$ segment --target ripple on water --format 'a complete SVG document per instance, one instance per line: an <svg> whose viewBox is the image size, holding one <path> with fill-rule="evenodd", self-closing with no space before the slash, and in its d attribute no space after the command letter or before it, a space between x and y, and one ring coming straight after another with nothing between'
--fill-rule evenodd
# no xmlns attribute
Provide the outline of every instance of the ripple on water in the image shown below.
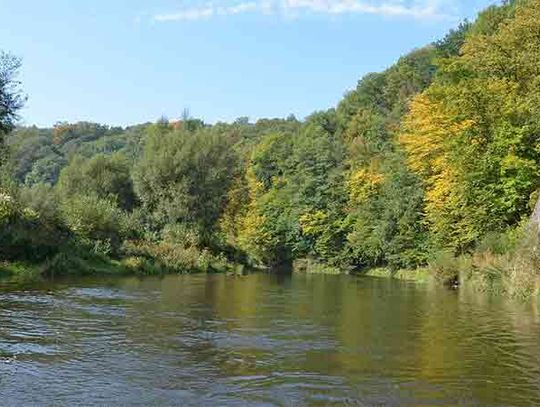
<svg viewBox="0 0 540 407"><path fill-rule="evenodd" d="M428 406L511 406L540 405L540 326L536 317L502 304L486 301L471 301L468 297L415 285L339 276L295 276L286 280L260 274L236 279L219 276L191 276L76 283L72 286L52 286L46 291L0 291L0 392L9 405L85 405L282 406L340 406L344 405L385 406L421 405Z"/></svg>

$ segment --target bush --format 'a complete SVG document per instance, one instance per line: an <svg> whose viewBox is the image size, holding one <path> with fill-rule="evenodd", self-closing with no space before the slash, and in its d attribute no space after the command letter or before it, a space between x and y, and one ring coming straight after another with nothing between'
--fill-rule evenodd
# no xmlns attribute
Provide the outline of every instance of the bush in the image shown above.
<svg viewBox="0 0 540 407"><path fill-rule="evenodd" d="M470 266L467 270L466 279L474 283L475 287L481 291L485 291L489 292L502 294L504 292L503 281L504 275L509 263L509 254L495 254L489 250L487 250L474 252L470 259Z"/></svg>
<svg viewBox="0 0 540 407"><path fill-rule="evenodd" d="M154 262L156 267L161 270L169 272L173 272L181 274L193 272L206 272L223 271L228 270L231 266L223 255L214 255L207 249L200 250L195 247L185 247L181 245L164 241L159 242L137 241L127 241L123 247L123 251L126 256L145 259Z"/></svg>
<svg viewBox="0 0 540 407"><path fill-rule="evenodd" d="M539 291L540 271L540 244L538 232L532 229L525 232L524 238L515 251L512 256L505 274L507 290L512 297L528 298Z"/></svg>
<svg viewBox="0 0 540 407"><path fill-rule="evenodd" d="M128 272L140 275L161 275L165 272L163 268L159 266L156 262L149 260L143 257L132 256L124 259L121 262L122 267L126 269Z"/></svg>
<svg viewBox="0 0 540 407"><path fill-rule="evenodd" d="M25 263L17 262L12 263L0 263L0 275L6 275L10 277L10 281L19 284L31 284L41 280L42 279L41 270L40 268L34 265Z"/></svg>
<svg viewBox="0 0 540 407"><path fill-rule="evenodd" d="M477 246L476 251L482 253L487 252L500 255L510 252L515 249L519 241L519 237L522 233L516 229L512 229L508 231L503 233L497 232L491 232L485 235L482 239Z"/></svg>
<svg viewBox="0 0 540 407"><path fill-rule="evenodd" d="M45 261L42 267L42 274L48 276L75 275L91 275L96 274L100 275L109 274L121 274L127 271L119 262L112 260L107 256L89 251L87 247L79 246L72 243L63 247L56 255Z"/></svg>
<svg viewBox="0 0 540 407"><path fill-rule="evenodd" d="M59 201L56 192L50 185L44 184L37 184L31 187L23 187L19 192L19 199L22 206L30 209L39 214L41 221L49 225L57 225L61 224L61 214L59 210Z"/></svg>
<svg viewBox="0 0 540 407"><path fill-rule="evenodd" d="M128 219L125 213L117 207L115 203L108 200L102 199L94 195L77 196L62 204L62 212L66 223L71 230L82 243L95 248L103 248L106 244L109 249L103 254L116 253L121 244L122 240L129 234L128 226Z"/></svg>
<svg viewBox="0 0 540 407"><path fill-rule="evenodd" d="M82 274L80 275L90 274L90 269L84 260L70 251L65 250L58 253L50 259L45 262L43 266L43 274L50 276L54 276L74 274Z"/></svg>
<svg viewBox="0 0 540 407"><path fill-rule="evenodd" d="M130 165L127 159L118 153L109 156L101 154L96 155L90 159L86 159L77 156L73 158L69 165L62 170L57 187L59 193L65 201L81 195L94 195L100 198L114 202L123 209L130 210L136 205L136 199L130 175Z"/></svg>
<svg viewBox="0 0 540 407"><path fill-rule="evenodd" d="M518 228L506 234L502 234L500 243L493 237L479 245L479 249L472 255L472 263L468 277L482 290L505 294L509 296L523 299L532 297L539 290L540 272L540 242L537 232L530 228Z"/></svg>
<svg viewBox="0 0 540 407"><path fill-rule="evenodd" d="M186 248L195 247L200 247L202 244L202 240L200 234L194 229L182 224L173 224L165 226L162 232L162 240L168 243L180 245Z"/></svg>
<svg viewBox="0 0 540 407"><path fill-rule="evenodd" d="M15 194L0 192L0 258L13 261L18 260L32 262L38 262L57 253L59 248L69 236L69 232L57 221L49 218L48 214L43 215L30 207L24 206Z"/></svg>
<svg viewBox="0 0 540 407"><path fill-rule="evenodd" d="M460 261L452 252L446 250L442 250L435 253L430 261L428 261L428 269L431 275L432 275L438 280L442 282L446 285L454 285L458 283L461 266Z"/></svg>

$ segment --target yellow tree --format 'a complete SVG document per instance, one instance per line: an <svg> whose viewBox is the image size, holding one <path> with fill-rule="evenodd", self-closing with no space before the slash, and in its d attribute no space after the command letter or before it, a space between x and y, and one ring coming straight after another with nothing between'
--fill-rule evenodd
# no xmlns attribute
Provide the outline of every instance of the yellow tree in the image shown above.
<svg viewBox="0 0 540 407"><path fill-rule="evenodd" d="M411 169L421 176L425 180L426 188L425 202L427 219L435 236L448 242L453 242L453 246L457 248L465 243L474 236L474 226L467 221L462 210L466 204L466 200L459 174L452 161L452 145L456 138L461 138L464 134L474 123L470 120L457 120L447 111L442 103L433 100L425 93L414 98L410 105L410 111L403 122L403 132L400 137L400 141L408 154L408 163Z"/></svg>

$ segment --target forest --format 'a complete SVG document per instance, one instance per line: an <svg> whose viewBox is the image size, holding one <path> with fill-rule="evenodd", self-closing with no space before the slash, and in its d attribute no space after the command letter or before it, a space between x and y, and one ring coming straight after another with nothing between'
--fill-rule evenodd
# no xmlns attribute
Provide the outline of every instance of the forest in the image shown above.
<svg viewBox="0 0 540 407"><path fill-rule="evenodd" d="M52 128L18 127L18 113L26 100L17 76L22 61L4 52L0 59L0 268L6 273L43 276L102 273L151 274L230 271L237 272L246 268L332 270L361 274L380 267L392 272L420 269L443 283L456 284L457 279L474 282L479 288L527 298L539 292L540 262L536 230L529 225L540 183L540 0L515 0L485 9L474 22L465 21L442 39L408 53L383 72L366 74L335 108L316 112L306 118L262 119L254 122L242 117L231 123L208 124L185 111L179 121L165 119L124 128L86 122L57 124Z"/></svg>

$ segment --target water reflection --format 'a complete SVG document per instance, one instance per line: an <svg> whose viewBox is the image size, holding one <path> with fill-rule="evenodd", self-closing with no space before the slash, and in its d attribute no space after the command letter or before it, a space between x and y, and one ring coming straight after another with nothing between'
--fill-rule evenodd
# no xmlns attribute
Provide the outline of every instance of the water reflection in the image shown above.
<svg viewBox="0 0 540 407"><path fill-rule="evenodd" d="M452 406L517 406L540 405L540 320L532 308L462 290L452 291L397 281L344 276L255 274L244 276L204 275L141 279L85 280L48 283L22 290L7 285L0 290L0 392L2 405L191 405L195 406L248 405L273 406L305 405Z"/></svg>

